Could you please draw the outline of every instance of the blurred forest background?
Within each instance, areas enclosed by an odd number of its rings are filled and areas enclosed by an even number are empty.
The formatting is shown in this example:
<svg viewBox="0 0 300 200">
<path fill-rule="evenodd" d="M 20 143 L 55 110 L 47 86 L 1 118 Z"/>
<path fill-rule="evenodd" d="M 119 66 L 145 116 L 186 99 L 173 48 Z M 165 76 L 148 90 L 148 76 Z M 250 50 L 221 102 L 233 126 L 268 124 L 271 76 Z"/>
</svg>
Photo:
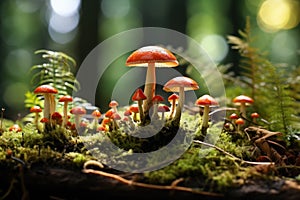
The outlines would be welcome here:
<svg viewBox="0 0 300 200">
<path fill-rule="evenodd" d="M 24 94 L 28 91 L 33 91 L 30 81 L 31 77 L 29 71 L 30 67 L 42 62 L 40 55 L 34 55 L 35 50 L 44 49 L 63 52 L 76 59 L 78 67 L 91 50 L 104 40 L 120 32 L 139 27 L 162 27 L 178 31 L 187 35 L 199 42 L 217 64 L 232 64 L 231 70 L 238 75 L 239 54 L 235 51 L 231 50 L 226 38 L 229 35 L 238 35 L 238 30 L 244 29 L 247 15 L 251 19 L 252 33 L 255 37 L 255 46 L 267 52 L 270 60 L 276 63 L 286 63 L 290 66 L 299 66 L 300 32 L 300 0 L 294 0 L 155 0 L 45 0 L 0 0 L 0 85 L 1 91 L 0 106 L 5 109 L 5 118 L 16 119 L 29 111 L 24 108 Z M 107 104 L 109 96 L 103 91 L 98 93 Z M 109 76 L 106 81 L 116 81 Z M 106 90 L 112 89 L 107 86 Z M 99 100 L 98 104 L 104 103 Z"/>
</svg>

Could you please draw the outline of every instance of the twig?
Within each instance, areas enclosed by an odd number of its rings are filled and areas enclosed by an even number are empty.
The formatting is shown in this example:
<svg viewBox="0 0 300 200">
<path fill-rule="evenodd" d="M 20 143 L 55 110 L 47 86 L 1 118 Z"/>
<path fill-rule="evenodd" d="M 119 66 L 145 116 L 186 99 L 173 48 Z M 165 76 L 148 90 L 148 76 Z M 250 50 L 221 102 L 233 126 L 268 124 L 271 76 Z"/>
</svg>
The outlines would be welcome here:
<svg viewBox="0 0 300 200">
<path fill-rule="evenodd" d="M 219 151 L 231 157 L 235 160 L 237 160 L 243 163 L 245 163 L 255 165 L 270 165 L 275 163 L 272 162 L 260 162 L 246 161 L 242 159 L 237 157 L 230 153 L 224 150 L 219 147 L 215 146 L 215 145 L 204 142 L 198 140 L 194 140 L 195 143 L 202 144 L 206 146 L 208 146 L 214 148 Z"/>
<path fill-rule="evenodd" d="M 98 175 L 116 180 L 121 183 L 125 184 L 129 186 L 134 186 L 144 188 L 162 190 L 173 190 L 187 192 L 204 195 L 207 196 L 218 197 L 222 197 L 223 195 L 221 194 L 209 192 L 201 191 L 186 187 L 175 185 L 178 183 L 174 183 L 171 185 L 166 185 L 168 186 L 150 184 L 146 183 L 136 182 L 132 180 L 128 180 L 118 175 L 98 170 L 91 169 L 87 169 L 88 166 L 90 165 L 94 165 L 99 166 L 99 165 L 96 160 L 92 162 L 86 161 L 89 163 L 85 164 L 84 165 L 83 172 L 85 173 L 89 173 Z M 100 162 L 100 166 L 102 165 Z M 180 181 L 182 180 L 180 179 L 179 179 Z"/>
</svg>

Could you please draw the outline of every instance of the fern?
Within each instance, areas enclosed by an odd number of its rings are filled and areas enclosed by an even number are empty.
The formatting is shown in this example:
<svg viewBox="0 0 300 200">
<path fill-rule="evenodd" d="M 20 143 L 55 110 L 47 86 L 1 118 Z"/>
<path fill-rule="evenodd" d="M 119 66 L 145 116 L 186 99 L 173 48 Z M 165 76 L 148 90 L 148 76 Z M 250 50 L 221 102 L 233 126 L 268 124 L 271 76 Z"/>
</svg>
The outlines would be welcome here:
<svg viewBox="0 0 300 200">
<path fill-rule="evenodd" d="M 295 115 L 295 111 L 292 107 L 294 100 L 289 90 L 288 91 L 287 77 L 282 76 L 288 71 L 284 72 L 272 64 L 259 49 L 252 47 L 253 39 L 251 34 L 249 18 L 247 18 L 245 31 L 240 31 L 240 37 L 232 36 L 228 36 L 228 43 L 233 44 L 232 48 L 238 50 L 242 58 L 240 63 L 240 67 L 242 70 L 240 77 L 246 84 L 247 88 L 243 89 L 250 89 L 252 93 L 252 97 L 255 101 L 255 109 L 266 119 L 271 123 L 270 129 L 279 131 L 287 134 L 292 125 L 293 117 Z"/>
</svg>

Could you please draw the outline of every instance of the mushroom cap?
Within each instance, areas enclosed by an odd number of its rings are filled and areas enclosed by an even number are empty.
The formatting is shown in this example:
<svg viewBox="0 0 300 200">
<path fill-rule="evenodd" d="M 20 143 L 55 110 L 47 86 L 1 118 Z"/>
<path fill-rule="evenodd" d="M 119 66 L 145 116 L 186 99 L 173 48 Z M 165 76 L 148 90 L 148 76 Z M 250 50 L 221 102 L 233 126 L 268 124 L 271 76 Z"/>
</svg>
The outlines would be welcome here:
<svg viewBox="0 0 300 200">
<path fill-rule="evenodd" d="M 138 113 L 139 112 L 139 108 L 138 105 L 134 104 L 129 107 L 129 108 L 131 112 Z"/>
<path fill-rule="evenodd" d="M 33 113 L 37 113 L 42 112 L 42 108 L 41 110 L 40 106 L 33 106 L 30 108 L 30 112 Z"/>
<path fill-rule="evenodd" d="M 245 95 L 240 95 L 236 97 L 233 99 L 233 102 L 238 104 L 242 103 L 251 104 L 255 101 L 250 97 Z"/>
<path fill-rule="evenodd" d="M 73 98 L 71 96 L 67 95 L 60 97 L 59 102 L 72 102 L 73 100 Z"/>
<path fill-rule="evenodd" d="M 42 123 L 48 123 L 49 121 L 49 119 L 44 117 L 45 118 L 43 118 L 39 121 Z"/>
<path fill-rule="evenodd" d="M 96 109 L 97 110 L 94 110 L 91 114 L 92 116 L 98 118 L 102 116 L 100 115 L 102 115 L 100 111 Z"/>
<path fill-rule="evenodd" d="M 105 117 L 111 118 L 114 113 L 114 110 L 111 109 L 109 110 L 105 113 Z"/>
<path fill-rule="evenodd" d="M 62 119 L 62 115 L 58 112 L 54 112 L 51 116 L 51 119 L 55 119 L 53 120 L 59 119 L 57 120 Z"/>
<path fill-rule="evenodd" d="M 243 119 L 241 118 L 239 118 L 235 120 L 235 123 L 241 125 L 243 125 L 245 123 Z"/>
<path fill-rule="evenodd" d="M 157 111 L 160 112 L 166 112 L 170 111 L 169 107 L 166 105 L 162 105 L 158 106 L 158 107 Z"/>
<path fill-rule="evenodd" d="M 86 114 L 86 109 L 80 106 L 75 106 L 77 107 L 73 107 L 70 111 L 71 114 L 78 115 L 82 115 Z"/>
<path fill-rule="evenodd" d="M 252 113 L 251 114 L 251 118 L 259 118 L 261 116 L 256 112 Z"/>
<path fill-rule="evenodd" d="M 168 101 L 177 100 L 179 99 L 179 96 L 176 94 L 174 93 L 168 97 Z"/>
<path fill-rule="evenodd" d="M 117 113 L 113 113 L 113 115 L 111 117 L 112 119 L 117 120 L 121 120 L 121 116 Z"/>
<path fill-rule="evenodd" d="M 22 131 L 21 127 L 17 124 L 13 124 L 13 125 L 9 127 L 9 131 L 13 131 L 18 132 Z"/>
<path fill-rule="evenodd" d="M 147 98 L 142 89 L 138 88 L 135 92 L 132 97 L 132 100 L 135 101 L 143 100 L 147 99 Z"/>
<path fill-rule="evenodd" d="M 188 77 L 180 76 L 181 77 L 176 77 L 170 80 L 164 85 L 163 90 L 164 90 L 168 92 L 179 92 L 180 88 L 183 87 L 184 87 L 184 91 L 193 90 L 195 90 L 199 89 L 197 82 L 192 79 Z"/>
<path fill-rule="evenodd" d="M 200 97 L 196 100 L 195 105 L 200 106 L 207 106 L 207 105 L 212 107 L 213 106 L 217 106 L 219 105 L 217 101 L 214 98 L 207 94 L 204 95 Z"/>
<path fill-rule="evenodd" d="M 238 119 L 239 117 L 236 113 L 232 113 L 229 117 L 231 119 Z"/>
<path fill-rule="evenodd" d="M 58 93 L 57 89 L 49 85 L 40 85 L 42 86 L 38 86 L 34 91 L 35 94 L 40 94 L 49 93 L 54 94 Z"/>
<path fill-rule="evenodd" d="M 113 100 L 109 103 L 109 107 L 114 107 L 119 105 L 117 101 Z"/>
<path fill-rule="evenodd" d="M 153 102 L 160 102 L 164 101 L 164 98 L 160 95 L 155 95 L 152 99 Z"/>
<path fill-rule="evenodd" d="M 178 66 L 178 62 L 175 56 L 169 50 L 159 46 L 147 46 L 140 48 L 135 51 L 127 58 L 126 63 L 127 66 L 141 66 L 147 67 L 149 62 L 150 63 L 155 63 L 156 68 L 157 67 L 173 67 Z"/>
<path fill-rule="evenodd" d="M 128 109 L 124 111 L 124 116 L 130 116 L 132 113 L 133 112 L 129 109 Z"/>
</svg>

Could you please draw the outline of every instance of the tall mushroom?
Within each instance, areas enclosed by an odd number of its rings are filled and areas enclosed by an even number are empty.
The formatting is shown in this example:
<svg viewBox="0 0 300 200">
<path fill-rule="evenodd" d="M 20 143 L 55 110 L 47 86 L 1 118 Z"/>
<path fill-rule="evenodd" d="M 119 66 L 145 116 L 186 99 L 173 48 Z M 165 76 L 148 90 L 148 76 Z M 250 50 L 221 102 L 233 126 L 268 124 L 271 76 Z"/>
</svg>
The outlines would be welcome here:
<svg viewBox="0 0 300 200">
<path fill-rule="evenodd" d="M 133 66 L 143 67 L 147 67 L 147 70 L 145 83 L 144 92 L 147 98 L 147 99 L 143 104 L 144 113 L 145 117 L 149 119 L 149 110 L 152 105 L 152 98 L 153 98 L 155 94 L 156 80 L 156 76 L 155 67 L 175 67 L 179 64 L 175 56 L 168 50 L 162 47 L 156 46 L 146 46 L 141 48 L 140 48 L 135 51 L 128 57 L 126 61 L 126 65 L 130 67 Z"/>
<path fill-rule="evenodd" d="M 49 85 L 42 85 L 38 87 L 34 90 L 35 95 L 36 94 L 40 94 L 44 96 L 44 117 L 50 119 L 50 117 L 55 110 L 56 106 L 56 104 L 55 99 L 53 95 L 57 93 L 58 93 L 57 89 Z"/>
<path fill-rule="evenodd" d="M 176 77 L 170 80 L 164 85 L 163 90 L 167 92 L 178 92 L 179 94 L 179 100 L 178 104 L 176 108 L 176 113 L 174 119 L 172 120 L 176 122 L 174 123 L 179 123 L 181 115 L 181 109 L 183 108 L 185 99 L 185 95 L 184 91 L 195 90 L 199 89 L 199 87 L 197 83 L 192 79 L 188 77 L 182 76 L 178 77 Z"/>
<path fill-rule="evenodd" d="M 214 98 L 207 94 L 203 95 L 196 100 L 195 105 L 204 107 L 204 109 L 202 119 L 202 128 L 201 126 L 202 133 L 205 133 L 207 128 L 208 128 L 209 117 L 210 107 L 218 106 L 219 105 L 217 101 Z"/>
<path fill-rule="evenodd" d="M 59 102 L 63 102 L 63 126 L 66 126 L 68 119 L 67 110 L 68 112 L 68 103 L 73 101 L 73 98 L 71 96 L 67 95 L 60 97 Z"/>
<path fill-rule="evenodd" d="M 142 105 L 143 107 L 143 102 L 146 98 L 147 100 L 147 98 L 142 90 L 143 89 L 138 88 L 135 92 L 132 97 L 132 101 L 137 101 L 138 104 L 140 117 L 141 121 L 145 120 L 144 119 L 144 115 Z"/>
<path fill-rule="evenodd" d="M 233 99 L 233 103 L 234 103 L 239 106 L 240 106 L 240 112 L 242 117 L 246 118 L 246 106 L 247 106 L 253 103 L 254 101 L 251 97 L 244 95 L 240 95 L 238 96 Z"/>
</svg>

